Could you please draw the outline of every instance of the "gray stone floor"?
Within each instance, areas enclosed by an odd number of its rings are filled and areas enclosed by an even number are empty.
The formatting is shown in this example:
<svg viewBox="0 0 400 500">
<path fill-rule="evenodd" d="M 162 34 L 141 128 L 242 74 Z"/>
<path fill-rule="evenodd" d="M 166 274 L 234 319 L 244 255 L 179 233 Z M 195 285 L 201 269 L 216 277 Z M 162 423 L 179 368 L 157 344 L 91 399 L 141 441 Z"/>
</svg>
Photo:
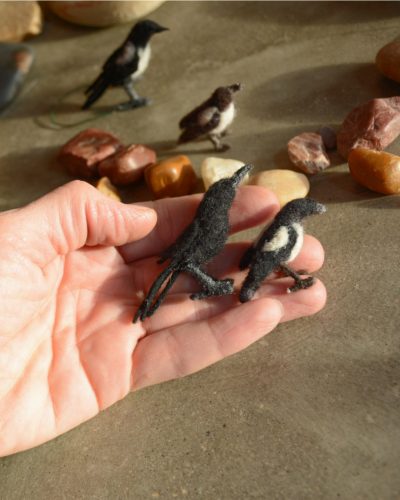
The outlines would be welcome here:
<svg viewBox="0 0 400 500">
<path fill-rule="evenodd" d="M 0 460 L 0 500 L 165 498 L 244 499 L 400 499 L 400 409 L 399 218 L 400 198 L 375 195 L 352 182 L 346 166 L 338 158 L 331 169 L 311 179 L 311 196 L 327 204 L 328 214 L 308 221 L 307 229 L 322 240 L 328 257 L 319 276 L 328 287 L 328 306 L 317 316 L 285 324 L 246 351 L 193 376 L 134 393 L 99 416 L 55 440 L 30 451 Z M 399 34 L 400 4 L 396 2 L 253 3 L 249 2 L 167 2 L 150 17 L 172 29 L 153 43 L 153 62 L 137 90 L 155 100 L 153 107 L 123 114 L 107 115 L 91 124 L 117 133 L 124 141 L 151 144 L 163 155 L 178 133 L 177 123 L 180 116 L 218 85 L 241 80 L 247 86 L 238 99 L 239 112 L 230 139 L 233 149 L 223 156 L 252 161 L 258 169 L 289 167 L 285 149 L 286 141 L 300 131 L 313 131 L 323 124 L 339 125 L 348 111 L 369 98 L 400 94 L 400 86 L 381 77 L 373 64 L 376 50 Z M 48 109 L 69 91 L 89 82 L 109 51 L 126 35 L 128 25 L 105 30 L 83 29 L 50 18 L 42 36 L 31 41 L 38 57 L 19 101 L 0 118 L 0 209 L 22 205 L 70 179 L 53 161 L 58 147 L 85 125 L 51 131 Z M 77 92 L 56 106 L 59 120 L 70 124 L 84 116 L 76 111 L 81 98 Z M 207 154 L 208 145 L 198 144 L 180 150 L 188 153 L 197 167 Z M 126 200 L 142 200 L 149 194 L 141 187 L 123 192 Z M 122 95 L 115 89 L 99 104 L 101 108 L 119 100 Z M 400 155 L 400 142 L 395 142 L 389 150 Z"/>
</svg>

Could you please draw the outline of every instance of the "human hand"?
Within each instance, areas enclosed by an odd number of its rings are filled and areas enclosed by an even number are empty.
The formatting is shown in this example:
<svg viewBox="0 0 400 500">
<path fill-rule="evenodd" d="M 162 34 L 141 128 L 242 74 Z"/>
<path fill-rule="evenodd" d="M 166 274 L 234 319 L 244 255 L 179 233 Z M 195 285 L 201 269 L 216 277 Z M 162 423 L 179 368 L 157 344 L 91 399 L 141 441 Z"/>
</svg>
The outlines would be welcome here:
<svg viewBox="0 0 400 500">
<path fill-rule="evenodd" d="M 266 283 L 253 301 L 240 305 L 236 296 L 220 297 L 203 301 L 191 301 L 188 296 L 197 289 L 194 280 L 182 274 L 157 313 L 142 323 L 132 324 L 132 318 L 146 290 L 160 271 L 157 258 L 191 220 L 200 199 L 197 195 L 145 204 L 154 209 L 122 204 L 106 198 L 87 183 L 76 181 L 66 185 L 25 207 L 0 214 L 0 456 L 23 450 L 45 442 L 89 419 L 133 390 L 189 374 L 243 349 L 270 331 L 280 322 L 315 313 L 325 304 L 325 289 L 319 281 L 312 287 L 294 294 L 286 294 L 288 280 L 277 278 Z M 230 214 L 233 233 L 263 223 L 277 211 L 274 195 L 259 187 L 244 187 L 239 190 Z M 209 269 L 219 277 L 227 275 L 240 281 L 237 265 L 246 243 L 229 244 Z M 293 266 L 315 272 L 323 263 L 322 246 L 313 237 L 306 237 L 302 251 Z"/>
</svg>

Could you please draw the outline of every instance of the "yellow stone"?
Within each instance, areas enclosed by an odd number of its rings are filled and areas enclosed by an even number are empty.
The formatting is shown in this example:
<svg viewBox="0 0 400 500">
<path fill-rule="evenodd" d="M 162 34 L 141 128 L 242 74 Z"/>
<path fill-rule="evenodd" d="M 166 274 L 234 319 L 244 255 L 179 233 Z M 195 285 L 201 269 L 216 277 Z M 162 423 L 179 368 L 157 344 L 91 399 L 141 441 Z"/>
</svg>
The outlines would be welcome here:
<svg viewBox="0 0 400 500">
<path fill-rule="evenodd" d="M 149 188 L 152 192 L 155 198 L 173 197 L 182 196 L 192 193 L 196 186 L 197 180 L 196 174 L 188 157 L 184 155 L 179 155 L 154 164 L 146 168 L 144 173 L 146 182 Z"/>
<path fill-rule="evenodd" d="M 121 201 L 117 188 L 112 184 L 108 177 L 103 177 L 99 179 L 99 180 L 96 184 L 96 188 L 102 193 L 106 196 L 113 199 L 117 201 Z"/>
<path fill-rule="evenodd" d="M 249 184 L 254 185 L 258 185 L 269 189 L 274 192 L 278 199 L 281 207 L 285 205 L 290 201 L 299 198 L 306 197 L 310 189 L 310 184 L 307 178 L 304 174 L 289 170 L 277 169 L 268 170 L 260 172 L 251 177 Z"/>
<path fill-rule="evenodd" d="M 388 194 L 396 194 L 400 193 L 400 157 L 386 152 L 372 150 L 364 148 L 356 148 L 351 151 L 348 160 L 350 171 L 352 176 L 358 183 L 371 190 L 379 193 Z"/>
</svg>

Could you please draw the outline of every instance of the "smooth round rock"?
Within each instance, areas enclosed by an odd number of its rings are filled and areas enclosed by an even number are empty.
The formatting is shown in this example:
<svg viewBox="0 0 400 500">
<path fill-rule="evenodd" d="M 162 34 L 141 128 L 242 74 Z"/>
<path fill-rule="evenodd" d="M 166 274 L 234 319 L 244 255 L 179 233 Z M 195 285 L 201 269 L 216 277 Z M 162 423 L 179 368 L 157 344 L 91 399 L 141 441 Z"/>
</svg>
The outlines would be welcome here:
<svg viewBox="0 0 400 500">
<path fill-rule="evenodd" d="M 42 30 L 42 13 L 38 2 L 34 1 L 0 1 L 0 41 L 15 42 L 22 41 L 26 36 L 39 34 Z"/>
<path fill-rule="evenodd" d="M 384 76 L 397 82 L 400 82 L 400 40 L 395 40 L 382 47 L 379 51 L 376 56 L 376 65 L 378 69 Z"/>
<path fill-rule="evenodd" d="M 250 178 L 249 184 L 254 185 L 258 185 L 269 189 L 274 192 L 278 199 L 281 206 L 282 207 L 290 201 L 298 198 L 302 198 L 306 197 L 310 189 L 310 184 L 307 177 L 303 174 L 289 170 L 273 169 L 274 170 L 263 171 L 256 174 Z"/>
<path fill-rule="evenodd" d="M 230 177 L 240 168 L 246 164 L 241 161 L 237 160 L 214 157 L 208 157 L 202 162 L 201 167 L 201 174 L 206 191 L 213 183 L 214 183 L 224 178 Z M 247 174 L 241 183 L 241 185 L 246 184 L 250 176 Z"/>
<path fill-rule="evenodd" d="M 350 170 L 352 176 L 357 182 L 371 190 L 379 193 L 388 194 L 400 194 L 400 157 L 386 152 L 376 151 L 364 148 L 356 148 L 351 151 L 348 158 L 348 162 Z"/>
<path fill-rule="evenodd" d="M 145 169 L 144 174 L 146 183 L 153 194 L 155 198 L 176 197 L 191 194 L 196 186 L 197 180 L 196 174 L 188 157 L 184 155 L 179 155 L 159 162 L 149 166 Z"/>
<path fill-rule="evenodd" d="M 99 27 L 109 26 L 133 21 L 141 17 L 146 16 L 160 6 L 166 0 L 150 0 L 146 1 L 140 0 L 138 1 L 92 1 L 51 1 L 47 2 L 51 10 L 60 17 L 68 21 L 76 24 Z"/>
</svg>

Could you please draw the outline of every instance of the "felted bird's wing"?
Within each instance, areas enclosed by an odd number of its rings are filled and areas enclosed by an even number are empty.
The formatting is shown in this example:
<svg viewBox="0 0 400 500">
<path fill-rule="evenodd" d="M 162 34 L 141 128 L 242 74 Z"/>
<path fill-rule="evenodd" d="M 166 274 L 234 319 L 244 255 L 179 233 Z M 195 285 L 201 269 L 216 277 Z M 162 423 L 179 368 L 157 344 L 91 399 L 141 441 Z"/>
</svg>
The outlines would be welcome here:
<svg viewBox="0 0 400 500">
<path fill-rule="evenodd" d="M 115 50 L 107 60 L 103 66 L 103 75 L 111 82 L 119 82 L 130 76 L 137 68 L 139 59 L 138 53 L 133 43 L 124 43 L 122 46 Z"/>
<path fill-rule="evenodd" d="M 193 121 L 187 124 L 179 139 L 180 143 L 188 142 L 207 134 L 217 127 L 220 121 L 220 113 L 217 107 L 209 107 L 201 111 Z"/>
<path fill-rule="evenodd" d="M 244 269 L 250 266 L 253 260 L 256 259 L 259 252 L 265 252 L 272 251 L 285 241 L 286 233 L 284 235 L 277 224 L 273 224 L 262 230 L 260 234 L 251 247 L 249 247 L 243 255 L 239 263 L 239 268 L 243 270 Z"/>
<path fill-rule="evenodd" d="M 175 262 L 182 258 L 183 254 L 187 254 L 188 250 L 195 241 L 198 234 L 199 227 L 198 226 L 198 220 L 194 219 L 190 225 L 183 231 L 174 243 L 163 251 L 158 262 L 161 263 L 168 259 L 170 259 Z"/>
</svg>

